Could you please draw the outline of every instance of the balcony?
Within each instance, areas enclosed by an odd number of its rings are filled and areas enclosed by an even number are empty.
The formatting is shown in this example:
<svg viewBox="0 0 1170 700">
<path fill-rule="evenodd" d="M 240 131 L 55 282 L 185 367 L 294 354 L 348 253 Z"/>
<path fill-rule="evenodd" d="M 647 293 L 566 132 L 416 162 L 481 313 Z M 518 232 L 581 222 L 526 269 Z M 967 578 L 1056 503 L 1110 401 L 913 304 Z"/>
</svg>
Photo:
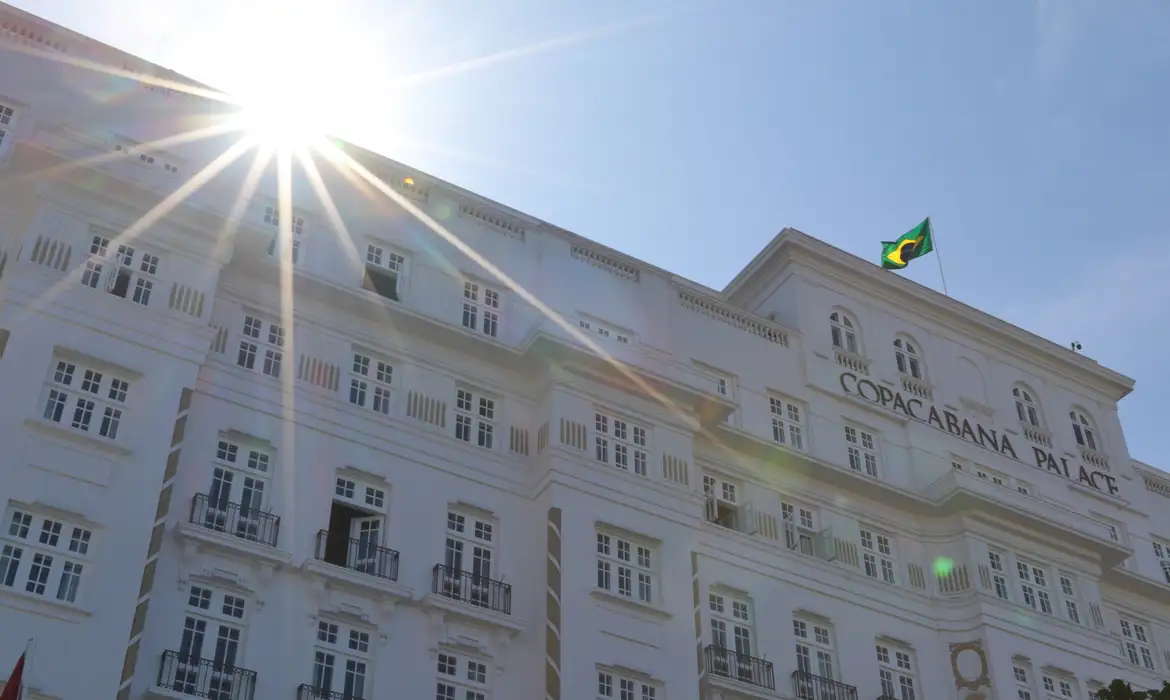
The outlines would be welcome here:
<svg viewBox="0 0 1170 700">
<path fill-rule="evenodd" d="M 857 700 L 857 687 L 799 670 L 792 673 L 793 689 L 795 697 L 799 700 Z"/>
<path fill-rule="evenodd" d="M 168 650 L 163 653 L 156 684 L 161 688 L 181 695 L 216 700 L 252 700 L 257 676 L 254 671 L 239 668 L 232 665 Z"/>
<path fill-rule="evenodd" d="M 318 688 L 310 684 L 303 684 L 298 687 L 297 696 L 297 700 L 362 700 L 360 696 L 349 694 L 339 691 L 332 691 Z"/>
<path fill-rule="evenodd" d="M 775 690 L 774 670 L 771 662 L 714 645 L 709 645 L 704 649 L 705 667 L 708 677 L 714 679 L 725 679 L 765 689 L 771 692 Z"/>
<path fill-rule="evenodd" d="M 369 540 L 352 538 L 343 533 L 332 533 L 326 530 L 320 530 L 317 535 L 315 559 L 360 573 L 396 582 L 398 578 L 399 555 L 397 551 L 376 544 Z"/>
<path fill-rule="evenodd" d="M 205 494 L 195 494 L 192 503 L 189 522 L 215 532 L 225 533 L 245 541 L 276 548 L 281 518 L 271 513 L 266 513 L 254 508 L 244 507 L 239 504 L 224 501 L 214 502 Z"/>
<path fill-rule="evenodd" d="M 485 577 L 437 564 L 433 569 L 432 592 L 449 599 L 459 601 L 505 615 L 511 615 L 511 585 Z"/>
</svg>

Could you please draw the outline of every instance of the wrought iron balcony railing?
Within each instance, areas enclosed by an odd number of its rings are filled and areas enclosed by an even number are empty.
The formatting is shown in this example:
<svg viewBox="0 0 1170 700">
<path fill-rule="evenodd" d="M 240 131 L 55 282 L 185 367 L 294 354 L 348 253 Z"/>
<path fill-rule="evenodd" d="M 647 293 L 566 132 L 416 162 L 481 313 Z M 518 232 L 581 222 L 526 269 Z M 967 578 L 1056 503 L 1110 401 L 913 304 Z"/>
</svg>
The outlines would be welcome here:
<svg viewBox="0 0 1170 700">
<path fill-rule="evenodd" d="M 338 533 L 321 530 L 317 535 L 315 558 L 322 561 L 355 571 L 391 581 L 398 581 L 399 552 L 379 545 L 367 539 L 353 538 L 344 533 Z"/>
<path fill-rule="evenodd" d="M 303 684 L 299 686 L 297 693 L 297 700 L 363 700 L 359 696 L 339 691 L 332 691 L 319 688 L 309 684 Z"/>
<path fill-rule="evenodd" d="M 196 494 L 191 504 L 190 522 L 218 532 L 226 533 L 247 541 L 276 547 L 281 519 L 272 513 L 264 512 L 257 508 L 246 507 L 223 500 L 212 499 L 206 494 Z"/>
<path fill-rule="evenodd" d="M 190 696 L 215 700 L 252 700 L 255 686 L 256 672 L 225 663 L 218 663 L 212 660 L 168 650 L 163 653 L 159 669 L 157 682 L 159 687 Z"/>
<path fill-rule="evenodd" d="M 798 700 L 857 700 L 857 687 L 807 672 L 797 670 L 792 675 L 794 693 Z"/>
<path fill-rule="evenodd" d="M 739 653 L 734 650 L 708 644 L 704 651 L 705 667 L 708 674 L 738 681 L 775 691 L 775 684 L 773 664 L 766 660 Z"/>
<path fill-rule="evenodd" d="M 487 609 L 507 615 L 511 615 L 511 585 L 469 572 L 459 570 L 440 564 L 435 566 L 433 571 L 432 592 L 454 600 L 463 601 L 475 606 Z"/>
</svg>

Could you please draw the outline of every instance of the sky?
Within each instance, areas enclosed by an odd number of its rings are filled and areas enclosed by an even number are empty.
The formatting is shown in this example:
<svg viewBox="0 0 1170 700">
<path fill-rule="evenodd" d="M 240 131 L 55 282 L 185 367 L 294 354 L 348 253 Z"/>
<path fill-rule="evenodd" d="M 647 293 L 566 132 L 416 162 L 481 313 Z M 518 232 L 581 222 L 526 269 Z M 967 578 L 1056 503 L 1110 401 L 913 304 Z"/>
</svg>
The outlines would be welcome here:
<svg viewBox="0 0 1170 700">
<path fill-rule="evenodd" d="M 330 133 L 719 290 L 783 227 L 792 226 L 875 263 L 881 246 L 930 215 L 950 296 L 1064 345 L 1078 340 L 1084 354 L 1138 381 L 1120 408 L 1131 455 L 1169 469 L 1170 455 L 1159 438 L 1170 392 L 1170 365 L 1157 349 L 1170 344 L 1170 3 L 1160 0 L 988 0 L 974 4 L 931 0 L 592 0 L 586 4 L 535 0 L 125 0 L 15 0 L 14 5 L 230 93 L 274 91 Z M 901 274 L 941 291 L 936 260 L 923 259 Z"/>
</svg>

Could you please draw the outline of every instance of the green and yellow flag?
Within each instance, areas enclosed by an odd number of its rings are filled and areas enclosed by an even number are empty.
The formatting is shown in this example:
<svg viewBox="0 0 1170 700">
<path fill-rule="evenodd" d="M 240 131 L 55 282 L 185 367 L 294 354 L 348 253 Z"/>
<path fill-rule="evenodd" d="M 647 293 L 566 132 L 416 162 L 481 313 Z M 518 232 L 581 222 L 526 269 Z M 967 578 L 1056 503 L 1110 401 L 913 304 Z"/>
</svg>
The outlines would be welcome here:
<svg viewBox="0 0 1170 700">
<path fill-rule="evenodd" d="M 923 256 L 933 251 L 932 229 L 929 216 L 919 225 L 893 242 L 882 242 L 881 264 L 883 268 L 892 270 L 905 268 L 913 260 Z"/>
</svg>

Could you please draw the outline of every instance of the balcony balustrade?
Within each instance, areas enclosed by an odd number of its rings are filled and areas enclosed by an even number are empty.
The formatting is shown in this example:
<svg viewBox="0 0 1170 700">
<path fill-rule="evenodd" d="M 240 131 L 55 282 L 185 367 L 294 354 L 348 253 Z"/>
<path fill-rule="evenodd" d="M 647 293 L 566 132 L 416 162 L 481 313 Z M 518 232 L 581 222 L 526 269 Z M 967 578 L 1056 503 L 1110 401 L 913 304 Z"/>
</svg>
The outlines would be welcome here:
<svg viewBox="0 0 1170 700">
<path fill-rule="evenodd" d="M 159 668 L 157 683 L 159 687 L 189 696 L 214 700 L 253 700 L 256 672 L 238 667 L 231 664 L 169 650 L 163 653 Z"/>
<path fill-rule="evenodd" d="M 465 602 L 471 605 L 506 615 L 511 615 L 511 585 L 468 572 L 455 569 L 439 564 L 433 568 L 432 592 L 450 599 Z"/>
<path fill-rule="evenodd" d="M 314 558 L 324 562 L 362 573 L 396 582 L 398 580 L 399 554 L 396 550 L 381 546 L 369 539 L 351 538 L 345 533 L 339 533 L 320 530 L 317 535 Z"/>
<path fill-rule="evenodd" d="M 704 650 L 706 672 L 711 675 L 729 679 L 774 691 L 775 685 L 773 664 L 768 661 L 714 645 L 708 645 Z"/>
<path fill-rule="evenodd" d="M 190 522 L 216 532 L 225 533 L 249 542 L 253 542 L 275 548 L 277 544 L 281 518 L 271 513 L 264 512 L 257 508 L 249 507 L 219 499 L 213 499 L 206 494 L 196 494 L 191 503 Z"/>
<path fill-rule="evenodd" d="M 826 677 L 818 676 L 808 672 L 798 670 L 792 673 L 792 678 L 795 697 L 799 700 L 857 700 L 858 696 L 856 687 Z"/>
</svg>

